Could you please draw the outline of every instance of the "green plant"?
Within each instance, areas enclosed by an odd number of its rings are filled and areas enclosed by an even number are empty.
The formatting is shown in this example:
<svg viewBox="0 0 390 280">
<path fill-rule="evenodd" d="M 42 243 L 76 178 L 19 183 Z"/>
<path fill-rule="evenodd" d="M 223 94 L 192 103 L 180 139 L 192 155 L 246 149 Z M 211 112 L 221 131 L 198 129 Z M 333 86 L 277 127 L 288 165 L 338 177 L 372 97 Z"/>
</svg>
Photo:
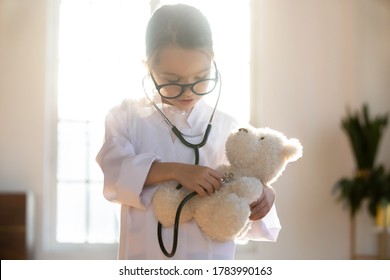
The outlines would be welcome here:
<svg viewBox="0 0 390 280">
<path fill-rule="evenodd" d="M 347 135 L 349 139 L 356 164 L 356 174 L 351 178 L 345 177 L 340 179 L 335 185 L 334 192 L 337 193 L 337 199 L 349 207 L 350 215 L 353 217 L 360 208 L 362 203 L 365 199 L 369 199 L 368 207 L 369 211 L 372 216 L 376 216 L 377 207 L 382 204 L 386 204 L 390 202 L 390 191 L 389 180 L 390 174 L 387 174 L 383 166 L 375 167 L 375 161 L 379 145 L 388 121 L 388 114 L 370 118 L 368 104 L 363 104 L 361 112 L 353 113 L 348 109 L 347 116 L 341 120 L 341 127 Z"/>
<path fill-rule="evenodd" d="M 369 200 L 368 209 L 371 216 L 375 217 L 377 214 L 378 206 L 385 207 L 390 203 L 390 172 L 386 173 L 386 172 L 383 166 L 378 166 L 380 167 L 374 169 L 371 174 L 370 179 L 367 186 L 367 192 L 366 196 Z"/>
<path fill-rule="evenodd" d="M 371 170 L 374 166 L 375 160 L 380 142 L 385 128 L 387 127 L 388 115 L 378 116 L 372 119 L 370 119 L 368 105 L 363 103 L 362 112 L 352 113 L 349 109 L 347 112 L 347 116 L 342 121 L 342 127 L 349 138 L 350 142 L 356 162 L 358 170 Z"/>
</svg>

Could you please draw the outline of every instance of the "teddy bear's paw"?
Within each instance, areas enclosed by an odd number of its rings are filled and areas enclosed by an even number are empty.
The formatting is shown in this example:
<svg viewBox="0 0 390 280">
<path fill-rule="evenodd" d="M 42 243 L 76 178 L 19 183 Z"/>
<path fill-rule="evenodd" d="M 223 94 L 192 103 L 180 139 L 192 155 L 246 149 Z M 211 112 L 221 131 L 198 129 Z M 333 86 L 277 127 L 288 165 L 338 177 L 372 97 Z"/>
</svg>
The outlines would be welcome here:
<svg viewBox="0 0 390 280">
<path fill-rule="evenodd" d="M 245 227 L 250 214 L 250 210 L 247 201 L 242 199 L 232 193 L 222 197 L 217 200 L 211 200 L 213 196 L 202 198 L 195 211 L 194 218 L 201 229 L 206 235 L 215 240 L 221 241 L 234 240 L 242 231 Z"/>
<path fill-rule="evenodd" d="M 154 212 L 156 218 L 162 225 L 166 227 L 170 227 L 174 225 L 176 213 L 180 204 L 183 200 L 189 193 L 186 189 L 182 188 L 178 190 L 176 186 L 165 184 L 160 186 L 154 195 L 152 203 Z M 194 210 L 190 203 L 186 203 L 182 209 L 180 214 L 180 218 L 179 222 L 182 223 L 186 222 L 192 219 Z"/>
</svg>

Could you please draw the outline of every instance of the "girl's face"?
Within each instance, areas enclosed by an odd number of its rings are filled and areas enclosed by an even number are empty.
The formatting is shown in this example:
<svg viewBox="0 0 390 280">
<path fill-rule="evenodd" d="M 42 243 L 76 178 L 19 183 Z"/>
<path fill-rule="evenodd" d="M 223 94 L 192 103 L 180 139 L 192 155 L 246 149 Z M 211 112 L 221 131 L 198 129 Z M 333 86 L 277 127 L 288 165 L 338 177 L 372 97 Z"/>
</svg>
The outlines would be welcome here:
<svg viewBox="0 0 390 280">
<path fill-rule="evenodd" d="M 210 56 L 204 51 L 193 49 L 185 49 L 178 46 L 171 45 L 165 47 L 160 50 L 151 67 L 151 73 L 155 81 L 158 85 L 169 84 L 191 84 L 200 80 L 209 78 L 210 76 L 212 61 Z M 167 99 L 162 97 L 164 103 L 170 104 L 182 110 L 188 111 L 192 109 L 196 102 L 200 100 L 202 96 L 193 93 L 190 87 L 186 87 L 184 93 L 178 97 L 173 99 Z M 196 88 L 198 91 L 207 90 L 207 83 L 201 82 Z M 170 92 L 169 90 L 164 92 L 165 96 L 169 96 Z M 199 88 L 199 86 L 204 88 Z"/>
</svg>

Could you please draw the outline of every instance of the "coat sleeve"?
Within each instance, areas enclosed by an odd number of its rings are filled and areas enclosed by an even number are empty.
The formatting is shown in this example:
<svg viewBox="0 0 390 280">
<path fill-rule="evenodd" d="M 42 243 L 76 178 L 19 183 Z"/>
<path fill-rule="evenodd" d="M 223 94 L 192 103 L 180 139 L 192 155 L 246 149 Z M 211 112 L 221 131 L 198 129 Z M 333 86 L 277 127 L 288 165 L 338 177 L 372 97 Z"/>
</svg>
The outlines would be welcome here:
<svg viewBox="0 0 390 280">
<path fill-rule="evenodd" d="M 246 235 L 237 240 L 236 239 L 237 243 L 245 243 L 250 240 L 255 241 L 270 241 L 274 242 L 277 240 L 281 227 L 279 219 L 276 210 L 275 204 L 274 204 L 268 214 L 262 219 L 251 222 L 251 227 L 249 231 L 248 231 Z"/>
<path fill-rule="evenodd" d="M 153 162 L 160 161 L 159 157 L 152 153 L 136 154 L 128 132 L 129 126 L 127 119 L 127 111 L 123 105 L 111 110 L 106 117 L 105 128 L 105 137 L 104 142 L 96 158 L 96 160 L 103 172 L 104 176 L 104 188 L 103 193 L 105 198 L 109 201 L 127 205 L 141 209 L 145 209 L 150 205 L 155 188 L 151 187 L 144 188 L 144 184 L 150 168 Z"/>
</svg>

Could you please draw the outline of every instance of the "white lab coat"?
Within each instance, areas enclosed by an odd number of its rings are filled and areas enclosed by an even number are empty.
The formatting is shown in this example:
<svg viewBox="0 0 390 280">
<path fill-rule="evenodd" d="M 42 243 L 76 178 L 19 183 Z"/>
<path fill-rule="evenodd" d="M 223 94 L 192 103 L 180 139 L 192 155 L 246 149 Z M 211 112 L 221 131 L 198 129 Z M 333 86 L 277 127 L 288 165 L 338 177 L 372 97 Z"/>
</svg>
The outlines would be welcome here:
<svg viewBox="0 0 390 280">
<path fill-rule="evenodd" d="M 159 246 L 157 236 L 157 221 L 153 213 L 152 198 L 159 185 L 144 187 L 144 183 L 151 165 L 154 161 L 194 163 L 195 158 L 193 150 L 185 146 L 172 134 L 171 129 L 156 110 L 149 103 L 146 98 L 137 100 L 126 100 L 119 106 L 113 108 L 107 115 L 105 127 L 106 131 L 104 143 L 96 158 L 104 174 L 104 197 L 110 201 L 121 204 L 121 226 L 118 259 L 166 259 Z M 234 259 L 235 241 L 217 242 L 204 235 L 193 220 L 186 223 L 180 224 L 177 252 L 172 259 Z M 200 165 L 208 166 L 214 168 L 226 161 L 224 145 L 229 132 L 239 125 L 232 117 L 217 110 L 213 120 L 211 132 L 206 145 L 200 149 Z M 204 132 L 208 124 L 213 109 L 201 99 L 195 106 L 185 122 L 181 112 L 163 109 L 171 121 L 184 133 L 190 135 L 196 135 Z M 263 219 L 253 223 L 251 232 L 247 235 L 248 239 L 276 241 L 280 228 L 280 224 L 274 206 L 267 216 Z M 172 249 L 173 228 L 164 228 L 162 233 L 165 246 L 168 251 Z M 187 139 L 193 143 L 198 143 L 203 139 L 203 135 Z M 161 101 L 159 97 L 155 97 L 155 102 L 161 107 Z"/>
</svg>

